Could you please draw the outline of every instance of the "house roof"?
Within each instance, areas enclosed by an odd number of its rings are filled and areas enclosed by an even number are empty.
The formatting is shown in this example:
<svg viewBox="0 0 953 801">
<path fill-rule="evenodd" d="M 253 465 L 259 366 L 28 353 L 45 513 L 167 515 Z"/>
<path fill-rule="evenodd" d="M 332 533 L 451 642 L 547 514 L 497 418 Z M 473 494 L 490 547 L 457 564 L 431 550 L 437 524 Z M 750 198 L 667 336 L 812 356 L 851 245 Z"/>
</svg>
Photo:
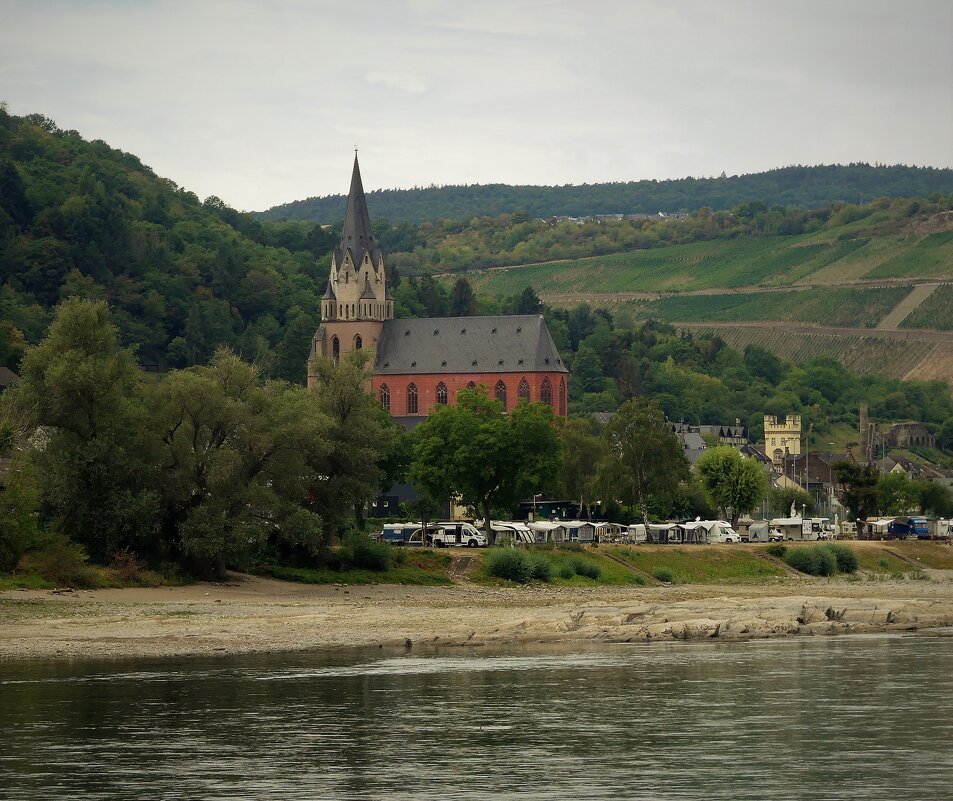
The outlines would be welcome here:
<svg viewBox="0 0 953 801">
<path fill-rule="evenodd" d="M 6 387 L 16 383 L 21 379 L 15 372 L 4 366 L 0 366 L 0 387 Z"/>
<path fill-rule="evenodd" d="M 541 314 L 504 316 L 398 319 L 384 321 L 378 344 L 374 372 L 380 375 L 393 375 L 423 373 L 468 373 L 567 372 Z"/>
</svg>

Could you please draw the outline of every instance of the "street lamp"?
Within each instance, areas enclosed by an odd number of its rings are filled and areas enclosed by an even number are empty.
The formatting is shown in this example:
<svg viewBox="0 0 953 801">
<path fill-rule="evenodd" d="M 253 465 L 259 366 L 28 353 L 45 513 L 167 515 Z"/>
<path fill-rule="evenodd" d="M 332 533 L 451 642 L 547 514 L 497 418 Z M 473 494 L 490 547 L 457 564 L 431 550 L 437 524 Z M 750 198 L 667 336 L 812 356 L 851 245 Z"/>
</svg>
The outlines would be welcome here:
<svg viewBox="0 0 953 801">
<path fill-rule="evenodd" d="M 533 494 L 533 520 L 535 523 L 536 517 L 536 513 L 537 499 L 542 497 L 543 493 Z"/>
</svg>

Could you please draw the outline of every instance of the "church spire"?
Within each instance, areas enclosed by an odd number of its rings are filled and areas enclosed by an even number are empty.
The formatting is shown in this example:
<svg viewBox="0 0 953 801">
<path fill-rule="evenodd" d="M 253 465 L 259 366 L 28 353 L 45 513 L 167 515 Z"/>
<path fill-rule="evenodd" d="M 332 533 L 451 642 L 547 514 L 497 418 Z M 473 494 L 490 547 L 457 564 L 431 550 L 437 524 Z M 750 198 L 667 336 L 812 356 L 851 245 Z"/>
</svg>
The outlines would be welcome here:
<svg viewBox="0 0 953 801">
<path fill-rule="evenodd" d="M 369 253 L 376 267 L 375 251 L 376 245 L 371 230 L 370 221 L 356 150 L 340 248 L 341 259 L 350 248 L 352 262 L 357 268 L 363 260 L 365 253 Z"/>
</svg>

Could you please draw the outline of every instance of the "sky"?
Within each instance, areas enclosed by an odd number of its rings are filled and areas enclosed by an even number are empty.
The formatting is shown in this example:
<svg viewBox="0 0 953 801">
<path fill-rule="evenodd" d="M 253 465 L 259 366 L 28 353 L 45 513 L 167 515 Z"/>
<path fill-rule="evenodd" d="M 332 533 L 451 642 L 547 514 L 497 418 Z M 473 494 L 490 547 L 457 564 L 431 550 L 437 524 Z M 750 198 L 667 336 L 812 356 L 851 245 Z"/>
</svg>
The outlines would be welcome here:
<svg viewBox="0 0 953 801">
<path fill-rule="evenodd" d="M 477 183 L 570 184 L 751 173 L 791 164 L 879 162 L 953 167 L 953 0 L 597 0 L 268 0 L 0 0 L 0 98 L 13 114 L 42 113 L 62 127 L 128 152 L 201 198 L 214 194 L 241 210 L 259 210 L 305 197 L 347 193 L 354 147 L 358 147 L 365 189 Z"/>
</svg>

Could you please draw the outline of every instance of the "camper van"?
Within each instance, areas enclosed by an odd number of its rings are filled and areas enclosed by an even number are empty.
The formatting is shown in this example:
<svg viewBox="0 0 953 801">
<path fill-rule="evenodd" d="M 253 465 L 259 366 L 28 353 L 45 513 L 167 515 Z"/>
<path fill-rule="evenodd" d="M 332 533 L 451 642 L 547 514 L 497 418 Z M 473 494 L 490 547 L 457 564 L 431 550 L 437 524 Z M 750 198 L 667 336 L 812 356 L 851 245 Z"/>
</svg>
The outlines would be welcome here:
<svg viewBox="0 0 953 801">
<path fill-rule="evenodd" d="M 922 517 L 897 517 L 888 524 L 888 534 L 889 538 L 903 539 L 907 538 L 930 539 L 930 534 L 926 518 Z"/>
<path fill-rule="evenodd" d="M 487 545 L 486 535 L 468 522 L 441 522 L 436 524 L 437 528 L 431 534 L 431 539 L 433 546 L 438 548 L 447 547 L 483 547 Z"/>
</svg>

